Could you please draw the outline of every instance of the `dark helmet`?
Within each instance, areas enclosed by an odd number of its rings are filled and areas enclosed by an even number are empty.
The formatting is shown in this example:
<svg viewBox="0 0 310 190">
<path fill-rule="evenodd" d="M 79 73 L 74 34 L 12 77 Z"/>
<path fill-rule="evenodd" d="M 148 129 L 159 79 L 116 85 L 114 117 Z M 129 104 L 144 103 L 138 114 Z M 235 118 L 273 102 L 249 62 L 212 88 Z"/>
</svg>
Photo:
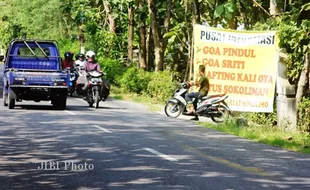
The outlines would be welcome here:
<svg viewBox="0 0 310 190">
<path fill-rule="evenodd" d="M 71 52 L 65 52 L 64 54 L 64 58 L 67 59 L 72 59 L 73 57 L 73 53 Z"/>
<path fill-rule="evenodd" d="M 79 53 L 75 55 L 75 58 L 77 61 L 80 57 L 81 58 L 84 60 L 85 56 L 83 55 L 85 54 Z"/>
<path fill-rule="evenodd" d="M 182 88 L 187 89 L 190 87 L 188 82 L 184 82 L 181 84 Z"/>
<path fill-rule="evenodd" d="M 74 58 L 75 56 L 75 60 L 78 60 L 79 56 L 79 54 L 75 54 Z"/>
<path fill-rule="evenodd" d="M 84 59 L 85 58 L 84 54 L 81 53 L 76 56 L 79 58 L 83 58 Z"/>
</svg>

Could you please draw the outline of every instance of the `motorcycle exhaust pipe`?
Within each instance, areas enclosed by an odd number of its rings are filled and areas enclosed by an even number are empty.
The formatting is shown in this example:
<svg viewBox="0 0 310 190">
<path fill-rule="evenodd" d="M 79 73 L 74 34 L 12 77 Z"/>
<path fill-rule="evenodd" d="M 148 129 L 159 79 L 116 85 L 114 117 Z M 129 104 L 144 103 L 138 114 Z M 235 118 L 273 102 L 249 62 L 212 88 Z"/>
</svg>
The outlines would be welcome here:
<svg viewBox="0 0 310 190">
<path fill-rule="evenodd" d="M 197 109 L 196 113 L 199 114 L 201 114 L 205 111 L 209 112 L 207 113 L 218 112 L 218 106 L 214 106 L 212 105 L 208 107 L 207 106 L 199 107 L 201 108 Z"/>
<path fill-rule="evenodd" d="M 206 108 L 207 110 L 207 106 L 203 106 L 199 108 L 196 110 L 196 112 L 198 115 L 202 114 L 205 110 Z"/>
</svg>

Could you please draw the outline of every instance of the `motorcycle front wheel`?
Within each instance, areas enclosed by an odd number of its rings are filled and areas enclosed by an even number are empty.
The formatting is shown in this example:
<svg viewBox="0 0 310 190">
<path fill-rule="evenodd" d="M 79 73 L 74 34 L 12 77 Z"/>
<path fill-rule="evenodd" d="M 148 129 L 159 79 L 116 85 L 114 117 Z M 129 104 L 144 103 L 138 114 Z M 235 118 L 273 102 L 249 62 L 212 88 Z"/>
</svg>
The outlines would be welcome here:
<svg viewBox="0 0 310 190">
<path fill-rule="evenodd" d="M 100 103 L 99 95 L 99 91 L 97 90 L 95 91 L 94 92 L 94 98 L 95 108 L 99 108 L 99 101 Z"/>
<path fill-rule="evenodd" d="M 93 107 L 93 103 L 94 103 L 92 96 L 92 94 L 87 94 L 87 97 L 86 97 L 89 107 Z"/>
<path fill-rule="evenodd" d="M 70 87 L 69 92 L 70 97 L 73 97 L 73 91 L 75 91 L 71 88 Z"/>
<path fill-rule="evenodd" d="M 169 117 L 177 118 L 182 112 L 184 108 L 183 106 L 174 102 L 168 102 L 165 107 L 165 114 Z"/>
<path fill-rule="evenodd" d="M 230 110 L 225 106 L 221 104 L 218 107 L 218 112 L 216 116 L 211 116 L 212 121 L 216 123 L 223 123 L 228 117 L 230 113 Z"/>
</svg>

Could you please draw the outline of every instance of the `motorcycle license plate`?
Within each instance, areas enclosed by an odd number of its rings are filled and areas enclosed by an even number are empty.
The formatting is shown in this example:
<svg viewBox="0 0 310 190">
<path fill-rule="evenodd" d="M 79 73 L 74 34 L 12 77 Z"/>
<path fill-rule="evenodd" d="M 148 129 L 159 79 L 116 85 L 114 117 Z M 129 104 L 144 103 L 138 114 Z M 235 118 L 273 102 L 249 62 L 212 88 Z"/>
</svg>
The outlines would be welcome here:
<svg viewBox="0 0 310 190">
<path fill-rule="evenodd" d="M 94 78 L 90 80 L 93 82 L 101 82 L 102 81 L 101 78 Z"/>
</svg>

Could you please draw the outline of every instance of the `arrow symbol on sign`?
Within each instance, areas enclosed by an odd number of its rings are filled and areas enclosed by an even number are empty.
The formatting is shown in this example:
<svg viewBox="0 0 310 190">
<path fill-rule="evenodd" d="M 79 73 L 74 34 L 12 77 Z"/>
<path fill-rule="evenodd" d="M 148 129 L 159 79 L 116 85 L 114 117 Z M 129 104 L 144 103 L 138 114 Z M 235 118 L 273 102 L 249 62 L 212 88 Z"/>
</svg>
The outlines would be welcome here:
<svg viewBox="0 0 310 190">
<path fill-rule="evenodd" d="M 196 46 L 196 52 L 198 52 L 202 50 L 199 46 Z"/>
</svg>

